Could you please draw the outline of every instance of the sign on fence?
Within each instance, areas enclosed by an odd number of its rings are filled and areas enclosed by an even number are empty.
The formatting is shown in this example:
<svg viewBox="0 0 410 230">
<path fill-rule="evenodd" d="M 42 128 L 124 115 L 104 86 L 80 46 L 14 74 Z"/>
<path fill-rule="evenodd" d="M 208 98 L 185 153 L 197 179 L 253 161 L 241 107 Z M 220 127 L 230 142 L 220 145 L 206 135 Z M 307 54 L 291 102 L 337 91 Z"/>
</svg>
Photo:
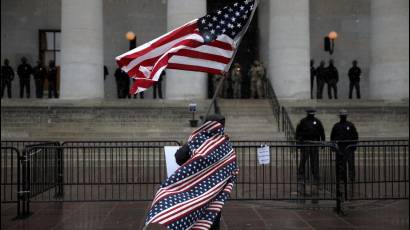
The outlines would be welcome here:
<svg viewBox="0 0 410 230">
<path fill-rule="evenodd" d="M 265 165 L 270 164 L 270 151 L 269 146 L 264 146 L 262 147 L 257 149 L 257 153 L 258 159 L 260 165 Z"/>
<path fill-rule="evenodd" d="M 175 154 L 180 147 L 181 146 L 165 146 L 164 148 L 166 163 L 167 173 L 167 177 L 170 177 L 179 167 L 179 166 L 176 161 L 175 156 Z"/>
</svg>

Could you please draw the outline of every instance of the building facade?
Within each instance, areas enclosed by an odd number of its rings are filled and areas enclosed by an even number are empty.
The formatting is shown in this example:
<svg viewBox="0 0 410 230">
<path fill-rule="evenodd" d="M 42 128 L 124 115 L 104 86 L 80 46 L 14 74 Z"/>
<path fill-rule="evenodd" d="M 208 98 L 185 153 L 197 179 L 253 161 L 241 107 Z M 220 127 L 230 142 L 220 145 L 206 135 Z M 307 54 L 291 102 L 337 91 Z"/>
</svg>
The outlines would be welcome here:
<svg viewBox="0 0 410 230">
<path fill-rule="evenodd" d="M 340 75 L 339 90 L 340 98 L 347 98 L 349 84 L 347 74 L 353 60 L 358 60 L 363 71 L 362 86 L 364 98 L 371 99 L 396 100 L 409 99 L 409 0 L 262 0 L 255 19 L 257 27 L 252 33 L 256 33 L 254 41 L 257 57 L 262 60 L 278 97 L 285 99 L 310 99 L 310 83 L 309 60 L 314 59 L 317 66 L 321 60 L 334 59 Z M 60 83 L 61 97 L 71 99 L 98 98 L 116 98 L 115 80 L 113 76 L 116 68 L 115 57 L 128 50 L 128 42 L 124 36 L 127 31 L 133 31 L 137 36 L 137 44 L 143 44 L 190 20 L 204 15 L 217 1 L 203 0 L 21 0 L 1 0 L 1 59 L 9 58 L 15 71 L 22 55 L 27 57 L 32 65 L 40 58 L 44 60 L 55 59 L 60 67 Z M 168 71 L 164 86 L 167 99 L 198 99 L 207 97 L 207 74 L 178 71 Z M 323 38 L 331 31 L 337 31 L 339 35 L 333 56 L 323 51 Z M 55 31 L 53 48 L 42 49 L 42 32 Z M 18 77 L 13 81 L 14 97 L 18 96 Z M 109 75 L 105 81 L 103 77 L 103 64 L 108 67 Z M 152 91 L 147 91 L 148 98 Z"/>
</svg>

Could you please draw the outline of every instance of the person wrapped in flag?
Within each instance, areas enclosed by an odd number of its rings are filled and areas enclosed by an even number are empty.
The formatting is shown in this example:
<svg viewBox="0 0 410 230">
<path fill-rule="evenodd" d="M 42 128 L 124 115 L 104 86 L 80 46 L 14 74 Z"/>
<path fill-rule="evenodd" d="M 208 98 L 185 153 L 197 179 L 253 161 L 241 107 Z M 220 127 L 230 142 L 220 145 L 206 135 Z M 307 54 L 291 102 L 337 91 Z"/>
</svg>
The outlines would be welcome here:
<svg viewBox="0 0 410 230">
<path fill-rule="evenodd" d="M 239 171 L 236 162 L 236 154 L 228 138 L 224 133 L 224 128 L 225 118 L 219 115 L 213 115 L 206 119 L 207 122 L 201 127 L 193 132 L 189 138 L 187 144 L 176 153 L 176 160 L 181 166 L 176 172 L 163 182 L 156 194 L 146 220 L 146 227 L 152 224 L 158 224 L 170 229 L 219 229 L 220 214 L 224 204 L 229 197 Z"/>
<path fill-rule="evenodd" d="M 201 72 L 217 75 L 223 75 L 228 72 L 232 63 L 241 40 L 248 28 L 258 4 L 258 0 L 241 0 L 200 18 L 194 20 L 154 40 L 121 55 L 115 58 L 119 67 L 135 80 L 130 90 L 131 95 L 142 92 L 153 86 L 160 78 L 162 72 L 166 69 L 172 69 Z"/>
</svg>

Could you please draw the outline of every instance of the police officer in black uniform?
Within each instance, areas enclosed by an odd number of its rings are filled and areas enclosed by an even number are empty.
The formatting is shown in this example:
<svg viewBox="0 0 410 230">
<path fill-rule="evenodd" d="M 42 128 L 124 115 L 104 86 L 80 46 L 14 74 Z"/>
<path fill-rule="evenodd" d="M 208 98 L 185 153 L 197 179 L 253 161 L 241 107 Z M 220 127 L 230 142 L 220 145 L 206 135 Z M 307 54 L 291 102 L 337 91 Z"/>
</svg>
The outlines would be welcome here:
<svg viewBox="0 0 410 230">
<path fill-rule="evenodd" d="M 353 91 L 354 87 L 356 89 L 356 93 L 357 99 L 360 99 L 361 97 L 360 87 L 360 83 L 362 71 L 358 66 L 358 63 L 355 59 L 352 64 L 353 64 L 353 67 L 349 70 L 348 74 L 350 82 L 349 93 L 349 99 L 352 99 L 353 95 Z"/>
<path fill-rule="evenodd" d="M 316 74 L 317 90 L 317 99 L 323 99 L 323 90 L 325 85 L 326 77 L 327 69 L 326 71 L 325 62 L 321 60 L 320 65 L 316 70 Z"/>
<path fill-rule="evenodd" d="M 19 77 L 20 83 L 20 98 L 23 98 L 24 94 L 24 87 L 26 90 L 26 97 L 29 98 L 30 98 L 30 77 L 32 74 L 32 69 L 31 65 L 27 63 L 27 59 L 24 57 L 22 57 L 21 60 L 22 63 L 18 66 L 17 73 Z"/>
<path fill-rule="evenodd" d="M 1 98 L 3 98 L 5 88 L 7 87 L 7 92 L 8 98 L 12 98 L 11 83 L 13 81 L 14 77 L 14 71 L 10 65 L 9 64 L 9 60 L 7 59 L 4 60 L 4 64 L 1 68 Z"/>
<path fill-rule="evenodd" d="M 338 163 L 339 168 L 341 173 L 341 179 L 346 182 L 347 182 L 346 168 L 348 164 L 349 174 L 349 178 L 351 182 L 355 182 L 355 160 L 354 153 L 356 149 L 353 145 L 357 143 L 359 137 L 355 125 L 347 120 L 348 112 L 345 110 L 340 110 L 340 121 L 334 125 L 331 134 L 331 141 L 337 142 L 338 147 L 342 156 Z"/>
<path fill-rule="evenodd" d="M 332 90 L 334 95 L 334 99 L 338 99 L 338 95 L 337 84 L 339 80 L 339 76 L 337 68 L 334 65 L 334 60 L 330 60 L 329 62 L 329 66 L 327 68 L 327 81 L 326 81 L 328 85 L 328 95 L 329 99 L 332 99 Z"/>
<path fill-rule="evenodd" d="M 310 72 L 311 88 L 311 99 L 314 99 L 314 91 L 313 93 L 314 86 L 314 82 L 316 75 L 316 68 L 314 66 L 314 61 L 315 60 L 311 59 L 310 64 Z"/>
<path fill-rule="evenodd" d="M 33 74 L 35 82 L 36 92 L 36 98 L 43 98 L 43 95 L 44 83 L 47 76 L 47 70 L 40 60 L 38 61 L 37 62 L 37 67 L 36 65 L 33 69 Z"/>
<path fill-rule="evenodd" d="M 319 185 L 319 149 L 316 144 L 311 142 L 325 141 L 325 132 L 322 124 L 320 120 L 315 117 L 316 109 L 306 109 L 307 117 L 303 118 L 297 126 L 296 133 L 296 140 L 301 144 L 306 146 L 301 147 L 301 153 L 300 164 L 298 168 L 298 181 L 302 182 L 305 181 L 305 165 L 307 160 L 310 160 L 310 164 L 312 175 L 313 175 L 314 185 Z M 309 147 L 309 144 L 317 146 Z"/>
<path fill-rule="evenodd" d="M 55 63 L 52 59 L 49 63 L 47 81 L 48 79 L 48 98 L 53 98 L 51 97 L 58 98 L 57 87 L 57 66 L 56 68 Z"/>
<path fill-rule="evenodd" d="M 163 71 L 160 76 L 159 80 L 155 83 L 153 90 L 153 98 L 156 99 L 157 99 L 157 93 L 159 97 L 161 99 L 163 99 L 162 92 L 162 85 L 163 77 L 166 76 L 166 72 L 164 71 Z"/>
</svg>

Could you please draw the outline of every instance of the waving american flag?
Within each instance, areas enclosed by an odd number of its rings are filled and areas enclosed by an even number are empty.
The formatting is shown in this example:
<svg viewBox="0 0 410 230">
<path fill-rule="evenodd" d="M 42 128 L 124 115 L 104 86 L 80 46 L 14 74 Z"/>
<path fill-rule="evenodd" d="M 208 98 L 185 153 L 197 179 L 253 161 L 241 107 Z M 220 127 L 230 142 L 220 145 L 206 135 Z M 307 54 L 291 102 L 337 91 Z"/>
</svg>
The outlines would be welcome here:
<svg viewBox="0 0 410 230">
<path fill-rule="evenodd" d="M 192 21 L 156 39 L 119 56 L 116 59 L 118 64 L 130 77 L 135 79 L 134 83 L 130 91 L 133 94 L 144 91 L 154 85 L 159 79 L 162 73 L 166 68 L 210 73 L 213 74 L 222 74 L 228 72 L 237 48 L 251 21 L 257 6 L 257 0 L 242 0 L 218 10 L 203 17 Z"/>
<path fill-rule="evenodd" d="M 224 132 L 223 126 L 217 122 L 208 122 L 192 134 L 188 142 L 188 145 L 192 154 L 190 159 L 165 181 L 163 182 L 154 199 L 146 221 L 146 226 L 153 223 L 162 225 L 170 229 L 209 229 L 219 214 L 233 187 L 238 171 L 236 163 L 236 154 Z"/>
</svg>

